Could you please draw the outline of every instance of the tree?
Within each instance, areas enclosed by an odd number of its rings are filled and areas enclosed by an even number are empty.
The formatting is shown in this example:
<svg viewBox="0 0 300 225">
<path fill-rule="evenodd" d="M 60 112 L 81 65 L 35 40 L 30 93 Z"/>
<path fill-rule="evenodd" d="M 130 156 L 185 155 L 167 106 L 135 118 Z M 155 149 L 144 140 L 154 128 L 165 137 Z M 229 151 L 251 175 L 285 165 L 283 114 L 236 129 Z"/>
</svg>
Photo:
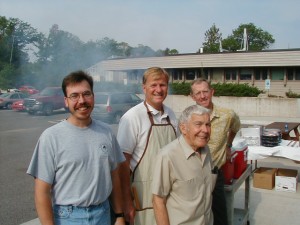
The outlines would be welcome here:
<svg viewBox="0 0 300 225">
<path fill-rule="evenodd" d="M 167 48 L 164 50 L 164 54 L 165 56 L 170 55 L 174 55 L 178 54 L 178 51 L 175 49 L 171 49 Z"/>
<path fill-rule="evenodd" d="M 156 56 L 156 52 L 154 50 L 147 46 L 145 46 L 141 44 L 139 44 L 138 47 L 132 48 L 131 53 L 130 51 L 130 56 L 135 57 L 143 57 L 152 56 Z"/>
<path fill-rule="evenodd" d="M 218 29 L 214 23 L 211 28 L 205 32 L 205 42 L 203 42 L 203 52 L 208 53 L 214 53 L 219 52 L 220 40 L 221 42 L 222 37 L 222 33 L 220 33 L 219 28 Z"/>
<path fill-rule="evenodd" d="M 50 29 L 48 37 L 41 39 L 39 43 L 39 50 L 36 55 L 37 57 L 36 67 L 39 71 L 39 75 L 40 85 L 42 87 L 46 85 L 58 85 L 63 77 L 71 71 L 81 69 L 84 64 L 84 57 L 82 51 L 84 43 L 76 36 L 68 32 L 59 29 L 58 25 L 54 24 Z"/>
<path fill-rule="evenodd" d="M 223 48 L 231 51 L 235 51 L 243 48 L 242 46 L 244 35 L 244 29 L 245 27 L 247 32 L 248 50 L 257 51 L 268 49 L 275 41 L 272 35 L 266 31 L 262 30 L 261 28 L 257 27 L 252 23 L 248 23 L 250 24 L 241 24 L 237 29 L 233 30 L 233 33 L 227 37 L 227 38 L 222 41 Z"/>
<path fill-rule="evenodd" d="M 43 35 L 28 24 L 18 19 L 14 18 L 7 19 L 6 17 L 0 16 L 0 72 L 1 88 L 7 88 L 16 87 L 15 85 L 20 81 L 23 74 L 22 67 L 30 63 L 30 53 L 33 47 L 36 47 L 39 41 Z"/>
</svg>

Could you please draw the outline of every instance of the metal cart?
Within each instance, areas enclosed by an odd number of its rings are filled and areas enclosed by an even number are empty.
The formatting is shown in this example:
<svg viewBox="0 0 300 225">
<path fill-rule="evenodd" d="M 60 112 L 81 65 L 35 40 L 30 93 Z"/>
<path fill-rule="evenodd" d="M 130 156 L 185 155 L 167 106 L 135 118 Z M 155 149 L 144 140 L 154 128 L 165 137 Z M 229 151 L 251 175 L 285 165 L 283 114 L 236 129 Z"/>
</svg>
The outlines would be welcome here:
<svg viewBox="0 0 300 225">
<path fill-rule="evenodd" d="M 247 165 L 247 167 L 243 174 L 230 185 L 226 185 L 224 186 L 225 190 L 226 204 L 227 204 L 228 224 L 231 225 L 246 225 L 244 224 L 250 225 L 249 216 L 249 207 L 250 185 L 250 176 L 252 172 L 252 167 L 251 165 Z M 245 200 L 244 207 L 243 209 L 239 208 L 234 208 L 234 197 L 235 193 L 244 182 L 245 182 Z"/>
</svg>

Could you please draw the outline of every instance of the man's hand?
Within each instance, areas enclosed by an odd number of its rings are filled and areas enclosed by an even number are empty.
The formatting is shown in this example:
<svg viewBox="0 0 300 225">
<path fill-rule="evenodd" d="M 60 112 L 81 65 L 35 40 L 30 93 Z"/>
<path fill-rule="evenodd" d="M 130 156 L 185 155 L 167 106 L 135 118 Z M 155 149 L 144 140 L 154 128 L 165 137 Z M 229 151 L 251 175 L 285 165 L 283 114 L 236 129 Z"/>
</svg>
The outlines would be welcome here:
<svg viewBox="0 0 300 225">
<path fill-rule="evenodd" d="M 134 225 L 134 221 L 135 215 L 136 213 L 135 208 L 132 201 L 125 201 L 124 204 L 124 209 L 123 209 L 124 211 L 125 219 L 130 225 Z"/>
<path fill-rule="evenodd" d="M 117 219 L 116 217 L 115 225 L 125 225 L 125 218 L 123 217 L 118 217 Z"/>
</svg>

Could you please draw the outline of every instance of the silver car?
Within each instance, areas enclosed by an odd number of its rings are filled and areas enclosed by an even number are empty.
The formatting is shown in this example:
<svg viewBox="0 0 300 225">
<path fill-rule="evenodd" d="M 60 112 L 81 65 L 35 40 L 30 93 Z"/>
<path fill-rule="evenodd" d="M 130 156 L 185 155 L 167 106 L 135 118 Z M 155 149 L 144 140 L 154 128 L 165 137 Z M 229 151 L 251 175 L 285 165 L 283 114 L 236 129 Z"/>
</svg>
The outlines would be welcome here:
<svg viewBox="0 0 300 225">
<path fill-rule="evenodd" d="M 4 108 L 11 109 L 13 103 L 20 100 L 24 99 L 29 96 L 25 94 L 20 92 L 8 92 L 0 95 L 0 108 Z"/>
<path fill-rule="evenodd" d="M 132 107 L 142 102 L 142 98 L 141 100 L 137 95 L 133 93 L 119 92 L 112 93 L 106 92 L 95 92 L 95 104 L 94 109 L 92 113 L 92 118 L 101 120 L 105 122 L 114 123 L 118 123 L 123 114 L 127 111 Z"/>
</svg>

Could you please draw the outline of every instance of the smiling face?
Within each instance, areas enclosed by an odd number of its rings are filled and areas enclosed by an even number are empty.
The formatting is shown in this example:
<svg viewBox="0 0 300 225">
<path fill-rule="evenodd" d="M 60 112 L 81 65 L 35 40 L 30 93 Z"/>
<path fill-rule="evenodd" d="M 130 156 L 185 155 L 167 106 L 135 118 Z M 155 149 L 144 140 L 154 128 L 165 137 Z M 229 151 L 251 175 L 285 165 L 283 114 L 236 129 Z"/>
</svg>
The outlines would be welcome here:
<svg viewBox="0 0 300 225">
<path fill-rule="evenodd" d="M 163 102 L 165 99 L 167 95 L 168 89 L 168 82 L 165 76 L 163 75 L 150 75 L 147 79 L 145 83 L 143 85 L 143 90 L 145 95 L 145 99 L 147 103 L 156 109 L 160 111 L 162 110 Z"/>
<path fill-rule="evenodd" d="M 214 90 L 210 88 L 208 83 L 203 81 L 200 83 L 196 83 L 192 85 L 192 96 L 191 96 L 196 103 L 204 107 L 212 110 L 213 105 L 212 104 L 212 99 L 214 92 Z"/>
<path fill-rule="evenodd" d="M 91 87 L 90 87 L 89 83 L 85 80 L 83 80 L 82 82 L 69 84 L 66 88 L 66 93 L 67 97 L 65 97 L 65 103 L 66 107 L 68 107 L 71 114 L 71 115 L 68 119 L 68 121 L 75 125 L 80 126 L 85 126 L 89 124 L 91 120 L 90 116 L 94 106 L 94 95 L 92 95 L 88 97 L 84 97 L 85 94 L 82 95 L 82 93 L 92 93 Z M 73 95 L 78 95 L 79 93 L 79 97 L 78 100 L 73 100 L 69 97 Z"/>
<path fill-rule="evenodd" d="M 197 114 L 192 114 L 188 122 L 180 124 L 180 128 L 181 132 L 185 139 L 187 143 L 191 146 L 194 151 L 197 151 L 200 147 L 204 147 L 208 143 L 210 136 L 211 130 L 209 114 L 207 113 L 201 115 Z"/>
</svg>

